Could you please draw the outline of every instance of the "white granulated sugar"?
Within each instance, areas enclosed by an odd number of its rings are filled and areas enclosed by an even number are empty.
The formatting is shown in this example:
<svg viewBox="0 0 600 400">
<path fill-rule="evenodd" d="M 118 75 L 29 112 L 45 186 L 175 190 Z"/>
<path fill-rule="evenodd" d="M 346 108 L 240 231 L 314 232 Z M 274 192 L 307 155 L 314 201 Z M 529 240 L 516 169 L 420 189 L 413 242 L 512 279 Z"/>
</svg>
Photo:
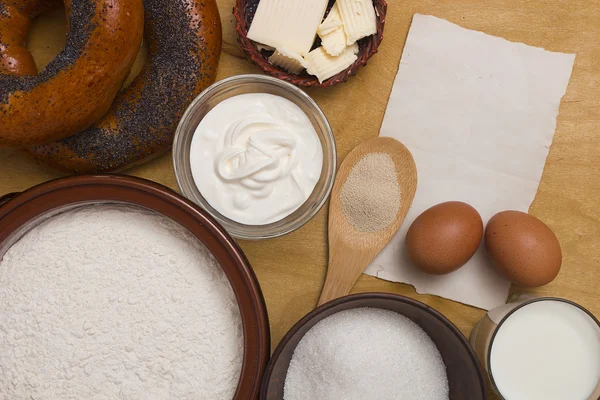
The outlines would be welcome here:
<svg viewBox="0 0 600 400">
<path fill-rule="evenodd" d="M 401 399 L 422 400 L 449 400 L 449 390 L 445 366 L 437 348 L 429 336 L 417 325 L 409 319 L 395 312 L 372 308 L 359 308 L 339 312 L 319 322 L 305 334 L 295 350 L 286 377 L 284 391 L 284 400 L 393 400 Z"/>
<path fill-rule="evenodd" d="M 154 213 L 127 206 L 105 205 L 83 207 L 54 216 L 33 229 L 9 249 L 0 262 L 0 399 L 91 400 L 232 399 L 238 383 L 243 356 L 243 336 L 240 313 L 233 291 L 222 269 L 204 246 L 179 224 Z"/>
</svg>

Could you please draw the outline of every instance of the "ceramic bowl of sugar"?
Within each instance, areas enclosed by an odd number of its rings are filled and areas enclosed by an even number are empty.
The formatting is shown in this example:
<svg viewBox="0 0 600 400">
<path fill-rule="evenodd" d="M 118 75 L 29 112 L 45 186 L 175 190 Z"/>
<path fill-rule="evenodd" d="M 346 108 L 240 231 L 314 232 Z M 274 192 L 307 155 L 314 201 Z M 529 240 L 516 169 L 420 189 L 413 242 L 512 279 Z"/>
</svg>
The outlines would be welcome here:
<svg viewBox="0 0 600 400">
<path fill-rule="evenodd" d="M 131 399 L 178 399 L 245 400 L 257 396 L 270 351 L 267 313 L 259 285 L 245 256 L 226 231 L 199 207 L 165 187 L 142 179 L 122 176 L 78 176 L 48 182 L 28 190 L 7 201 L 0 198 L 0 382 L 0 398 L 13 399 L 37 398 L 61 400 L 126 398 Z"/>
<path fill-rule="evenodd" d="M 487 397 L 484 375 L 476 356 L 465 337 L 451 322 L 429 306 L 406 297 L 381 293 L 363 293 L 344 297 L 325 304 L 302 318 L 284 337 L 273 354 L 262 382 L 260 400 L 292 400 L 325 398 L 371 400 L 394 399 L 429 400 L 483 400 Z"/>
</svg>

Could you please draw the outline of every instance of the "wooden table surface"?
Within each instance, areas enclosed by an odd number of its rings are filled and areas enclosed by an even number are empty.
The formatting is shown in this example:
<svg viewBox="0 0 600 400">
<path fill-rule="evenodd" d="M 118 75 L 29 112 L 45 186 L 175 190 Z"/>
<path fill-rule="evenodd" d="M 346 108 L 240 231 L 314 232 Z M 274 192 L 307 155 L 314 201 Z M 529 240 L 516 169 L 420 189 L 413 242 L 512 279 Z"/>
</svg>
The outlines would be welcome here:
<svg viewBox="0 0 600 400">
<path fill-rule="evenodd" d="M 555 231 L 561 243 L 564 256 L 562 271 L 555 282 L 533 292 L 541 294 L 565 297 L 582 304 L 600 317 L 600 44 L 600 2 L 596 0 L 458 0 L 450 1 L 428 0 L 390 0 L 384 40 L 379 52 L 359 74 L 348 82 L 331 89 L 308 90 L 327 115 L 335 132 L 340 162 L 353 147 L 365 140 L 377 136 L 413 13 L 431 14 L 472 29 L 556 51 L 577 53 L 573 74 L 561 107 L 556 133 L 537 195 L 530 212 L 544 221 Z M 327 265 L 326 206 L 308 225 L 286 237 L 266 241 L 241 243 L 258 276 L 268 306 L 273 348 L 293 324 L 316 305 Z M 362 276 L 353 292 L 377 291 L 397 293 L 418 299 L 442 312 L 467 335 L 484 311 L 433 296 L 417 295 L 411 286 Z M 0 193 L 19 191 L 60 175 L 56 172 L 38 167 L 17 151 L 0 149 Z M 218 79 L 237 74 L 261 72 L 245 59 L 236 41 L 232 11 L 234 0 L 218 0 L 223 23 L 224 45 Z M 63 44 L 64 18 L 60 10 L 40 19 L 33 27 L 30 44 L 40 65 L 47 63 Z M 128 173 L 150 179 L 177 189 L 169 154 Z"/>
</svg>

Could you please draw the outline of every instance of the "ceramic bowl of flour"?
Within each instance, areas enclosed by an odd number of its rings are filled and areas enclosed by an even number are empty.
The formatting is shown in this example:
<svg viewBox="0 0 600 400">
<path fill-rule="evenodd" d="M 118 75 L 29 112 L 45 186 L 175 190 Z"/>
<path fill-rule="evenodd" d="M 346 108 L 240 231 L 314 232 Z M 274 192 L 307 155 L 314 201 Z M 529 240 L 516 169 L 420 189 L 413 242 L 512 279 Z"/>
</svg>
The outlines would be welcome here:
<svg viewBox="0 0 600 400">
<path fill-rule="evenodd" d="M 125 397 L 129 399 L 162 398 L 249 399 L 257 396 L 270 351 L 269 327 L 266 308 L 258 282 L 244 254 L 222 227 L 197 206 L 165 187 L 142 179 L 120 176 L 81 176 L 61 179 L 42 184 L 20 194 L 0 199 L 0 371 L 0 392 L 8 398 L 45 398 L 60 399 Z"/>
<path fill-rule="evenodd" d="M 294 400 L 308 398 L 354 398 L 363 400 L 397 398 L 416 400 L 486 400 L 486 388 L 483 372 L 474 352 L 465 337 L 449 320 L 427 305 L 403 296 L 381 293 L 365 293 L 343 297 L 325 304 L 306 315 L 287 333 L 275 350 L 264 375 L 260 400 Z"/>
</svg>

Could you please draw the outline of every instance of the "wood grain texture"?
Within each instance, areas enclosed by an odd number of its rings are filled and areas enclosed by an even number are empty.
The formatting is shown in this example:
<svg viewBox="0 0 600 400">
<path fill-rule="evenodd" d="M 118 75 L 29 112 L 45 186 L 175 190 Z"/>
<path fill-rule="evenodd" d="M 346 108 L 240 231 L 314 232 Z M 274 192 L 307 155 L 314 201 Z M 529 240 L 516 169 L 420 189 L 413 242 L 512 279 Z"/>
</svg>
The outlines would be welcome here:
<svg viewBox="0 0 600 400">
<path fill-rule="evenodd" d="M 561 243 L 564 257 L 562 271 L 552 284 L 532 292 L 565 297 L 582 304 L 600 317 L 600 161 L 600 14 L 600 0 L 458 0 L 450 1 L 428 0 L 390 0 L 384 37 L 380 50 L 358 74 L 347 82 L 330 89 L 308 89 L 329 119 L 336 136 L 340 162 L 361 141 L 377 137 L 413 13 L 431 14 L 469 28 L 554 51 L 577 53 L 572 77 L 561 106 L 555 135 L 539 190 L 530 211 L 553 229 Z M 316 303 L 324 280 L 327 262 L 326 207 L 303 228 L 285 237 L 267 241 L 241 243 L 259 278 L 267 303 L 274 347 L 294 323 L 313 308 Z M 484 315 L 483 311 L 437 297 L 418 295 L 409 285 L 387 282 L 363 275 L 352 292 L 379 291 L 397 293 L 415 298 L 428 304 L 447 316 L 467 335 L 478 320 Z M 18 191 L 60 175 L 39 167 L 17 151 L 0 150 L 0 193 Z M 247 62 L 236 40 L 232 10 L 235 0 L 218 0 L 222 19 L 224 40 L 218 79 L 242 73 L 261 73 L 260 69 Z M 57 53 L 62 43 L 60 23 L 49 17 L 35 23 L 30 43 L 39 64 Z M 171 160 L 169 154 L 129 172 L 134 175 L 148 178 L 176 189 Z"/>
<path fill-rule="evenodd" d="M 412 155 L 404 145 L 392 138 L 378 137 L 364 142 L 351 151 L 340 166 L 330 199 L 328 226 L 329 260 L 325 282 L 318 303 L 320 305 L 339 297 L 347 295 L 365 269 L 389 242 L 395 235 L 405 218 L 415 195 L 417 184 L 417 172 L 415 163 Z M 348 221 L 342 209 L 341 198 L 341 191 L 350 174 L 357 163 L 369 154 L 387 153 L 391 158 L 395 166 L 397 181 L 400 188 L 402 200 L 401 204 L 392 223 L 384 229 L 376 232 L 360 232 Z"/>
</svg>

